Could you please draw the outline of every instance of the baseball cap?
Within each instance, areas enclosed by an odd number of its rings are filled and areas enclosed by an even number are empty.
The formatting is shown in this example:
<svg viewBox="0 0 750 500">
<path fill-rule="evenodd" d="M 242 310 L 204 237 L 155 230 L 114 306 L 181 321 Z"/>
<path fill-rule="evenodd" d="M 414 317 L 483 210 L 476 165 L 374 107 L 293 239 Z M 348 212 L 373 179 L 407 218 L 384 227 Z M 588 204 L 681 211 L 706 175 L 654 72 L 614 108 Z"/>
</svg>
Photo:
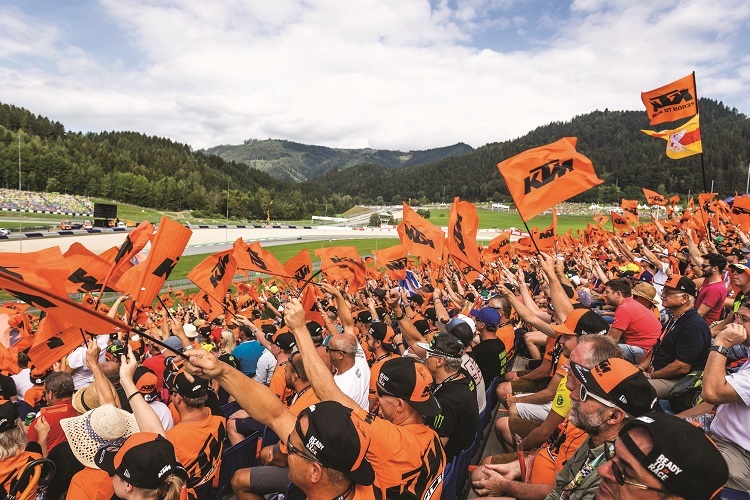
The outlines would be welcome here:
<svg viewBox="0 0 750 500">
<path fill-rule="evenodd" d="M 323 329 L 321 325 L 316 321 L 307 321 L 306 326 L 312 338 L 313 337 L 319 337 L 323 335 Z"/>
<path fill-rule="evenodd" d="M 106 349 L 106 359 L 109 361 L 115 361 L 119 362 L 121 360 L 121 356 L 127 355 L 127 348 L 118 340 L 107 346 Z"/>
<path fill-rule="evenodd" d="M 750 259 L 745 259 L 747 260 L 740 261 L 736 264 L 730 264 L 729 267 L 740 271 L 750 273 Z"/>
<path fill-rule="evenodd" d="M 370 433 L 367 425 L 348 408 L 335 401 L 324 401 L 311 405 L 300 413 L 294 428 L 302 441 L 306 451 L 310 453 L 324 466 L 341 472 L 357 484 L 370 485 L 374 482 L 375 474 L 371 465 L 365 456 L 370 443 Z M 308 421 L 307 432 L 303 433 L 300 423 L 300 419 L 306 416 Z"/>
<path fill-rule="evenodd" d="M 0 404 L 0 433 L 13 429 L 17 427 L 16 421 L 19 417 L 18 411 L 15 405 L 9 401 Z"/>
<path fill-rule="evenodd" d="M 489 307 L 483 307 L 485 308 L 471 310 L 470 315 L 478 320 L 483 322 L 487 326 L 493 327 L 499 325 L 501 318 L 499 313 L 496 309 Z"/>
<path fill-rule="evenodd" d="M 195 339 L 197 336 L 197 328 L 192 324 L 184 324 L 183 326 L 183 330 L 185 334 L 185 336 L 189 339 Z"/>
<path fill-rule="evenodd" d="M 47 376 L 55 370 L 51 367 L 45 371 L 41 371 L 33 367 L 30 372 L 30 380 L 32 384 L 37 385 L 42 385 Z"/>
<path fill-rule="evenodd" d="M 634 419 L 625 425 L 619 433 L 620 440 L 641 465 L 663 483 L 664 487 L 672 493 L 688 500 L 712 499 L 728 480 L 729 474 L 726 462 L 714 444 L 701 429 L 677 417 L 659 412 L 651 412 Z M 653 444 L 653 448 L 648 455 L 644 454 L 631 438 L 628 431 L 638 427 L 643 428 L 650 434 Z"/>
<path fill-rule="evenodd" d="M 381 322 L 374 322 L 370 327 L 368 331 L 371 336 L 375 339 L 380 341 L 384 344 L 388 344 L 389 345 L 393 344 L 395 334 L 393 328 L 385 323 Z"/>
<path fill-rule="evenodd" d="M 156 388 L 157 382 L 157 378 L 154 371 L 144 366 L 141 365 L 136 368 L 133 377 L 133 381 L 137 389 L 143 396 L 148 403 L 157 399 L 157 392 Z"/>
<path fill-rule="evenodd" d="M 168 440 L 158 434 L 146 432 L 139 432 L 129 437 L 121 446 L 110 445 L 100 448 L 94 459 L 95 464 L 101 469 L 112 475 L 116 474 L 134 486 L 146 489 L 157 489 L 169 475 L 176 474 L 186 480 L 188 474 L 177 461 L 175 456 L 174 447 Z"/>
<path fill-rule="evenodd" d="M 461 358 L 463 353 L 464 346 L 462 342 L 458 340 L 455 336 L 449 333 L 446 333 L 433 336 L 432 340 L 429 344 L 425 343 L 417 343 L 417 345 L 425 350 L 431 355 L 450 358 Z"/>
<path fill-rule="evenodd" d="M 363 310 L 359 311 L 354 314 L 354 318 L 363 323 L 368 323 L 372 322 L 372 315 L 370 311 L 368 310 Z"/>
<path fill-rule="evenodd" d="M 174 354 L 172 351 L 177 352 L 182 352 L 183 350 L 182 346 L 182 342 L 177 336 L 171 336 L 161 342 L 171 349 L 171 351 L 165 353 L 168 357 Z M 166 349 L 162 349 L 162 352 L 169 351 Z"/>
<path fill-rule="evenodd" d="M 275 294 L 279 291 L 277 286 L 275 285 L 271 285 L 268 289 L 270 293 Z"/>
<path fill-rule="evenodd" d="M 409 297 L 409 301 L 412 301 L 421 306 L 424 304 L 424 299 L 421 295 L 417 294 L 414 294 Z"/>
<path fill-rule="evenodd" d="M 589 309 L 581 308 L 583 309 L 575 309 L 567 316 L 565 321 L 561 324 L 551 324 L 552 329 L 557 332 L 566 335 L 575 335 L 598 334 L 608 331 L 609 325 L 603 318 L 593 311 Z"/>
<path fill-rule="evenodd" d="M 450 332 L 454 326 L 462 322 L 468 324 L 472 331 L 472 333 L 476 333 L 476 325 L 474 319 L 468 316 L 462 314 L 458 314 L 446 324 L 446 330 Z"/>
<path fill-rule="evenodd" d="M 431 393 L 433 378 L 429 371 L 424 365 L 409 357 L 401 357 L 388 360 L 382 365 L 377 382 L 377 389 L 384 393 L 404 400 L 423 415 L 430 417 L 437 416 L 441 411 L 440 405 Z"/>
<path fill-rule="evenodd" d="M 617 358 L 610 358 L 590 369 L 570 360 L 570 370 L 579 382 L 590 392 L 614 404 L 632 416 L 639 416 L 654 409 L 657 399 L 656 392 L 642 372 L 633 364 L 623 359 Z"/>
<path fill-rule="evenodd" d="M 271 342 L 280 348 L 284 351 L 290 351 L 296 344 L 296 340 L 291 332 L 287 328 L 283 328 L 278 330 L 271 338 Z"/>
<path fill-rule="evenodd" d="M 696 296 L 697 292 L 697 288 L 694 282 L 688 278 L 677 274 L 674 274 L 665 282 L 664 287 L 666 288 L 670 288 L 689 294 L 687 295 Z"/>
<path fill-rule="evenodd" d="M 199 377 L 193 376 L 193 382 L 189 381 L 184 372 L 178 371 L 174 377 L 170 377 L 170 389 L 184 397 L 189 398 L 199 398 L 206 394 L 208 389 L 208 381 Z M 167 382 L 167 378 L 165 375 L 165 385 Z"/>
</svg>

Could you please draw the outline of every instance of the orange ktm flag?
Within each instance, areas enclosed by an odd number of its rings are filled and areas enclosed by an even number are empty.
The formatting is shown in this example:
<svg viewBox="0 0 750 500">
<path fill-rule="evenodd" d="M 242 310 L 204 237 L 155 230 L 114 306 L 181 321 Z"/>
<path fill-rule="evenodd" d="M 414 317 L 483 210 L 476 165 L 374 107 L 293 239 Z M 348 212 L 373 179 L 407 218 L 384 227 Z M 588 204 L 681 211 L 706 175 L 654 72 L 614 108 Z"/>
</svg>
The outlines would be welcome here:
<svg viewBox="0 0 750 500">
<path fill-rule="evenodd" d="M 605 225 L 608 221 L 609 219 L 610 218 L 601 214 L 597 214 L 597 215 L 593 217 L 593 219 L 597 224 L 601 226 Z"/>
<path fill-rule="evenodd" d="M 0 253 L 0 271 L 13 274 L 23 280 L 51 290 L 64 290 L 66 278 L 69 274 L 69 269 L 58 246 L 38 251 L 25 253 L 14 253 L 6 252 Z"/>
<path fill-rule="evenodd" d="M 237 268 L 242 271 L 252 271 L 275 276 L 290 277 L 289 273 L 273 254 L 262 248 L 258 241 L 248 244 L 243 241 L 242 238 L 238 238 L 233 245 L 234 257 L 237 262 Z"/>
<path fill-rule="evenodd" d="M 132 231 L 127 235 L 125 241 L 120 247 L 117 252 L 113 257 L 111 266 L 103 281 L 103 287 L 113 279 L 116 281 L 120 279 L 123 268 L 130 266 L 130 260 L 138 254 L 148 243 L 153 235 L 154 227 L 149 221 L 143 221 Z M 108 260 L 102 253 L 101 257 Z"/>
<path fill-rule="evenodd" d="M 193 268 L 187 276 L 187 278 L 220 303 L 224 301 L 226 292 L 231 284 L 236 272 L 237 267 L 237 263 L 233 255 L 233 250 L 227 250 L 227 251 L 215 253 L 209 256 Z"/>
<path fill-rule="evenodd" d="M 636 200 L 629 200 L 621 199 L 621 207 L 623 211 L 623 215 L 629 219 L 632 222 L 636 224 L 639 222 L 638 209 L 638 205 Z"/>
<path fill-rule="evenodd" d="M 145 261 L 135 266 L 125 273 L 116 286 L 129 295 L 139 304 L 150 306 L 168 278 L 181 256 L 192 234 L 190 229 L 173 220 L 163 216 L 158 227 L 158 231 L 153 239 L 149 253 Z"/>
<path fill-rule="evenodd" d="M 665 206 L 667 203 L 667 199 L 662 195 L 657 192 L 643 188 L 642 189 L 646 199 L 648 205 L 652 205 Z"/>
<path fill-rule="evenodd" d="M 700 133 L 699 115 L 695 115 L 692 119 L 675 129 L 665 130 L 658 132 L 647 130 L 641 130 L 645 133 L 650 136 L 663 139 L 667 141 L 666 152 L 667 156 L 672 159 L 679 159 L 702 153 L 702 145 Z"/>
<path fill-rule="evenodd" d="M 307 280 L 312 273 L 312 263 L 310 254 L 308 249 L 303 249 L 284 263 L 283 266 L 288 274 L 291 278 L 300 282 Z"/>
<path fill-rule="evenodd" d="M 37 371 L 45 371 L 51 367 L 62 358 L 69 354 L 83 343 L 83 335 L 82 331 L 79 327 L 67 325 L 64 329 L 56 332 L 50 337 L 43 342 L 36 344 L 29 349 L 28 354 L 31 362 Z"/>
<path fill-rule="evenodd" d="M 490 241 L 489 246 L 482 251 L 482 258 L 487 261 L 495 261 L 511 253 L 510 242 L 510 231 L 505 231 Z"/>
<path fill-rule="evenodd" d="M 592 162 L 586 157 L 576 151 L 577 137 L 565 137 L 552 144 L 531 149 L 499 163 L 497 167 L 504 179 L 523 221 L 527 221 L 540 213 L 553 206 L 602 183 L 595 173 Z"/>
<path fill-rule="evenodd" d="M 111 269 L 111 264 L 84 247 L 80 242 L 74 242 L 63 256 L 65 261 L 69 268 L 69 272 L 66 283 L 66 293 L 76 293 L 99 292 L 105 286 L 104 282 Z M 115 289 L 108 287 L 104 291 L 114 292 Z"/>
<path fill-rule="evenodd" d="M 406 274 L 408 257 L 408 253 L 405 247 L 399 244 L 392 247 L 380 250 L 373 250 L 372 252 L 375 257 L 377 265 L 386 269 L 386 273 L 392 280 L 402 280 L 406 279 Z"/>
<path fill-rule="evenodd" d="M 627 218 L 615 212 L 611 212 L 612 221 L 614 229 L 629 229 L 629 223 Z"/>
<path fill-rule="evenodd" d="M 366 272 L 364 262 L 358 254 L 356 247 L 348 247 L 340 246 L 317 249 L 313 252 L 321 259 L 321 269 L 323 273 L 329 280 L 343 281 L 349 281 L 350 284 L 349 293 L 356 291 L 364 285 Z"/>
<path fill-rule="evenodd" d="M 646 108 L 651 125 L 675 121 L 692 116 L 697 114 L 697 95 L 695 87 L 695 74 L 691 73 L 683 78 L 653 90 L 641 93 L 642 102 Z"/>
<path fill-rule="evenodd" d="M 447 247 L 450 255 L 462 262 L 469 267 L 475 270 L 481 269 L 480 256 L 476 241 L 476 237 L 479 224 L 479 220 L 475 205 L 466 201 L 460 201 L 460 197 L 456 197 L 450 210 L 449 217 Z"/>
<path fill-rule="evenodd" d="M 536 243 L 536 246 L 541 250 L 553 250 L 555 245 L 555 236 L 557 232 L 556 228 L 557 226 L 557 218 L 556 211 L 553 207 L 553 218 L 552 223 L 548 227 L 541 231 L 539 231 L 535 227 L 531 232 L 531 236 Z"/>
<path fill-rule="evenodd" d="M 424 260 L 428 260 L 438 265 L 442 264 L 443 259 L 445 235 L 442 230 L 438 228 L 419 215 L 408 205 L 404 202 L 403 207 L 403 219 L 401 224 L 399 224 L 397 229 L 401 242 L 410 254 L 417 256 Z"/>
<path fill-rule="evenodd" d="M 735 196 L 731 212 L 731 218 L 734 224 L 738 225 L 746 233 L 750 228 L 750 196 L 745 195 L 741 196 Z"/>
<path fill-rule="evenodd" d="M 323 296 L 316 286 L 311 284 L 305 287 L 301 295 L 300 301 L 305 311 L 305 319 L 308 321 L 316 321 L 319 325 L 324 325 L 325 321 L 322 315 L 318 309 L 316 299 L 317 299 Z"/>
</svg>

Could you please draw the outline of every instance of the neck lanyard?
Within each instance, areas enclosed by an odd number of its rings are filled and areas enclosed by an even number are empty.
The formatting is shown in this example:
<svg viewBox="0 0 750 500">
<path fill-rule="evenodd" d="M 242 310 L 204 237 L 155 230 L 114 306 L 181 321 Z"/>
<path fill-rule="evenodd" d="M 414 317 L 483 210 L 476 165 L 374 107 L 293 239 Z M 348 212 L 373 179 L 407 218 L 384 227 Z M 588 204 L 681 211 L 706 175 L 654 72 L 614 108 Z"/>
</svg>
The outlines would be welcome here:
<svg viewBox="0 0 750 500">
<path fill-rule="evenodd" d="M 456 379 L 461 375 L 460 371 L 458 371 L 445 379 L 439 384 L 438 384 L 432 392 L 434 394 L 441 388 L 443 384 L 448 383 Z"/>
<path fill-rule="evenodd" d="M 348 496 L 354 492 L 355 487 L 355 483 L 353 481 L 350 485 L 344 492 L 337 496 L 332 499 L 333 500 L 345 500 Z"/>
<path fill-rule="evenodd" d="M 604 452 L 602 452 L 592 461 L 590 455 L 581 469 L 565 487 L 561 496 L 561 500 L 566 500 L 570 497 L 570 492 L 580 487 L 585 478 L 605 460 Z"/>
</svg>

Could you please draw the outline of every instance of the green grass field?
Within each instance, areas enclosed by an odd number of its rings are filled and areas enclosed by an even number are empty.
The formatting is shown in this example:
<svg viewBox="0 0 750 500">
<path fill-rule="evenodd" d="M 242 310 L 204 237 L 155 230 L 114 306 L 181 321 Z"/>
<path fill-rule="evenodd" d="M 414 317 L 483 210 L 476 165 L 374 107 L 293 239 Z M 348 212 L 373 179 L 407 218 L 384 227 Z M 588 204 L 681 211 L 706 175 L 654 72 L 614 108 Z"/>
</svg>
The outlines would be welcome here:
<svg viewBox="0 0 750 500">
<path fill-rule="evenodd" d="M 479 229 L 502 228 L 506 228 L 513 227 L 524 230 L 523 222 L 516 211 L 505 212 L 493 211 L 484 209 L 476 209 L 480 220 Z M 578 229 L 585 230 L 587 222 L 594 222 L 590 217 L 566 216 L 558 216 L 558 233 L 564 233 L 571 227 L 574 231 Z M 429 221 L 438 226 L 448 226 L 449 209 L 431 209 Z M 537 227 L 543 229 L 549 226 L 552 221 L 552 215 L 541 215 L 528 222 L 529 228 Z"/>
</svg>

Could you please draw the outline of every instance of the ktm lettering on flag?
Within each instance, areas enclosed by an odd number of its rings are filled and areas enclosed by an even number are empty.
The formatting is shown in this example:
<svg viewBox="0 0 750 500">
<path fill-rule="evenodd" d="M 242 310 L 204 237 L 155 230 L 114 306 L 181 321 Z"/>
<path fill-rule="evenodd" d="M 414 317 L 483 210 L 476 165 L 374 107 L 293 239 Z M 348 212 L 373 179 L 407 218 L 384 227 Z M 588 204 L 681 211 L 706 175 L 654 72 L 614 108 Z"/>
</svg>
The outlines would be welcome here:
<svg viewBox="0 0 750 500">
<path fill-rule="evenodd" d="M 552 223 L 548 227 L 541 231 L 538 231 L 537 228 L 533 228 L 531 232 L 531 237 L 536 241 L 537 247 L 541 250 L 552 250 L 555 246 L 555 240 L 557 221 L 556 211 L 553 207 L 553 218 Z"/>
<path fill-rule="evenodd" d="M 476 236 L 479 224 L 476 208 L 472 203 L 464 201 L 460 201 L 460 197 L 456 197 L 450 210 L 449 217 L 447 247 L 450 255 L 462 262 L 476 271 L 481 268 L 479 251 L 476 242 Z"/>
<path fill-rule="evenodd" d="M 591 161 L 575 149 L 577 139 L 573 137 L 566 137 L 552 144 L 531 149 L 499 163 L 497 167 L 504 179 L 523 221 L 527 221 L 542 212 L 555 205 L 604 182 L 597 177 Z"/>
<path fill-rule="evenodd" d="M 482 253 L 482 258 L 487 261 L 494 261 L 511 253 L 510 240 L 510 231 L 505 231 L 490 241 L 488 246 Z"/>
<path fill-rule="evenodd" d="M 124 274 L 117 284 L 119 288 L 140 304 L 150 306 L 168 278 L 181 256 L 192 234 L 190 229 L 167 217 L 162 217 L 158 227 L 158 231 L 152 241 L 151 248 L 145 261 L 135 266 Z"/>
<path fill-rule="evenodd" d="M 615 212 L 611 212 L 611 216 L 614 229 L 629 229 L 629 223 L 627 218 Z"/>
<path fill-rule="evenodd" d="M 408 259 L 408 253 L 405 247 L 401 244 L 381 250 L 373 250 L 372 252 L 375 257 L 377 265 L 386 269 L 387 276 L 394 280 L 402 280 L 406 279 L 406 274 Z"/>
<path fill-rule="evenodd" d="M 222 302 L 228 289 L 231 284 L 236 272 L 237 266 L 236 260 L 233 256 L 233 250 L 229 250 L 216 253 L 209 256 L 191 270 L 187 277 L 191 281 L 217 301 Z"/>
<path fill-rule="evenodd" d="M 75 242 L 70 247 L 63 256 L 65 261 L 69 268 L 70 273 L 67 277 L 66 284 L 66 293 L 76 293 L 99 292 L 104 286 L 105 280 L 111 269 L 111 264 L 84 247 L 81 243 Z M 105 291 L 112 292 L 116 290 L 110 287 L 106 287 Z"/>
<path fill-rule="evenodd" d="M 610 218 L 601 214 L 597 214 L 597 215 L 593 217 L 593 219 L 597 224 L 601 226 L 605 225 L 608 221 L 609 219 Z"/>
<path fill-rule="evenodd" d="M 632 222 L 637 224 L 639 222 L 638 209 L 638 205 L 636 200 L 629 200 L 621 199 L 621 207 L 623 211 L 623 215 L 629 219 Z"/>
<path fill-rule="evenodd" d="M 345 281 L 349 281 L 350 284 L 349 293 L 356 291 L 365 284 L 365 266 L 355 247 L 342 246 L 319 249 L 314 250 L 315 255 L 321 258 L 321 269 L 324 275 L 330 280 Z"/>
<path fill-rule="evenodd" d="M 308 249 L 304 249 L 285 262 L 283 266 L 290 277 L 288 281 L 292 279 L 296 280 L 299 282 L 306 280 L 312 274 L 312 263 L 310 254 Z"/>
<path fill-rule="evenodd" d="M 662 195 L 657 192 L 643 188 L 642 189 L 646 199 L 648 205 L 652 205 L 665 206 L 667 203 L 667 199 Z"/>
<path fill-rule="evenodd" d="M 750 196 L 745 195 L 741 196 L 735 196 L 731 211 L 731 218 L 734 224 L 738 225 L 742 231 L 747 232 L 750 228 Z"/>
<path fill-rule="evenodd" d="M 401 242 L 410 254 L 440 265 L 443 261 L 445 235 L 442 230 L 438 228 L 416 213 L 411 207 L 404 203 L 403 206 L 403 219 L 401 224 L 399 224 L 397 229 Z"/>
<path fill-rule="evenodd" d="M 683 78 L 653 90 L 641 93 L 642 102 L 646 108 L 651 126 L 661 123 L 672 122 L 695 115 L 697 111 L 697 97 L 695 86 L 694 72 Z"/>
<path fill-rule="evenodd" d="M 253 271 L 274 276 L 289 277 L 289 273 L 273 254 L 262 248 L 259 242 L 253 242 L 248 245 L 240 237 L 235 242 L 233 247 L 234 257 L 237 262 L 237 268 L 243 271 Z"/>
<path fill-rule="evenodd" d="M 676 129 L 666 130 L 656 132 L 648 130 L 641 130 L 645 133 L 650 136 L 663 139 L 667 141 L 666 152 L 667 156 L 672 159 L 679 159 L 702 153 L 702 145 L 700 133 L 699 119 L 699 115 L 695 115 L 692 119 Z"/>
</svg>

